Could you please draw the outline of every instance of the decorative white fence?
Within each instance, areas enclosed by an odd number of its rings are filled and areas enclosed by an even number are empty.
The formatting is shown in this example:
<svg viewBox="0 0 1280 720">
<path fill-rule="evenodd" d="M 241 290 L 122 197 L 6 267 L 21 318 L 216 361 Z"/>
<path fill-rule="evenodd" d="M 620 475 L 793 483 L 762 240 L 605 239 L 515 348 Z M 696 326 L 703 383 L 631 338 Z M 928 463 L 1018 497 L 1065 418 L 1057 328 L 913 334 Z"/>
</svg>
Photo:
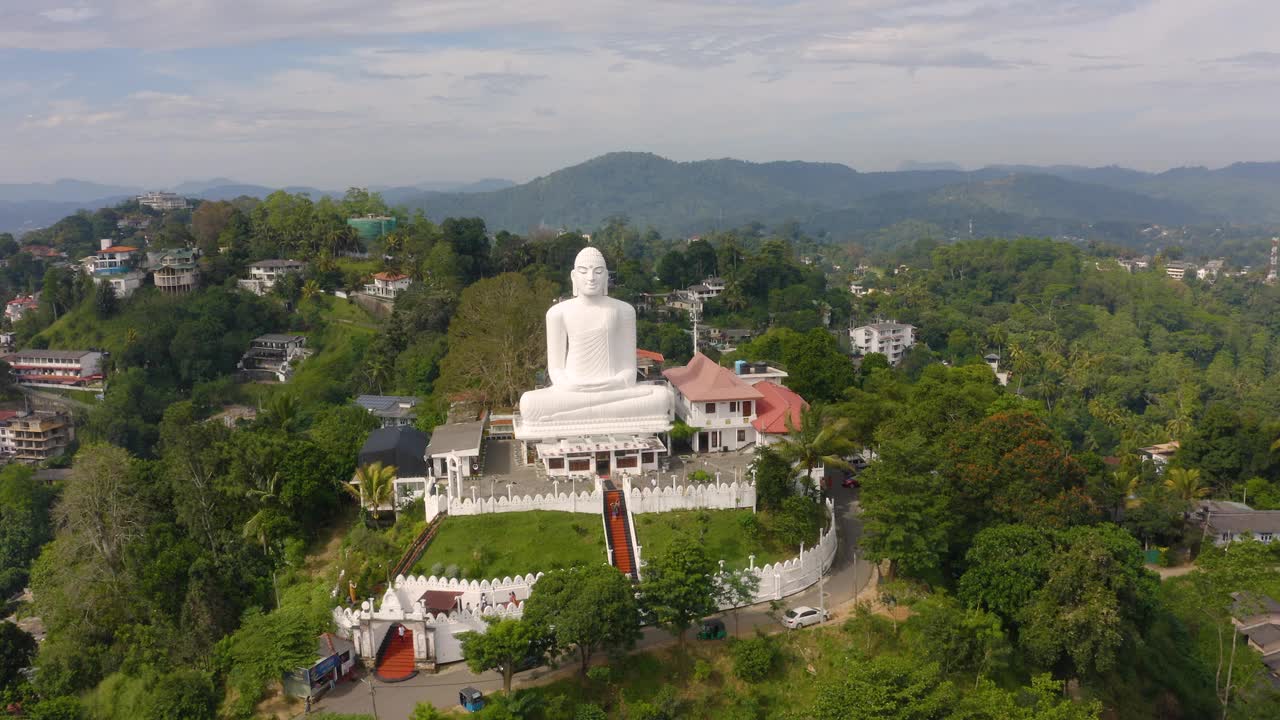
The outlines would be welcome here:
<svg viewBox="0 0 1280 720">
<path fill-rule="evenodd" d="M 603 512 L 603 493 L 585 490 L 577 493 L 563 492 L 557 494 L 513 496 L 509 499 L 505 494 L 489 498 L 451 498 L 448 503 L 448 514 L 457 516 L 537 510 L 544 510 L 598 514 Z"/>
<path fill-rule="evenodd" d="M 634 484 L 627 478 L 624 482 L 628 508 L 632 513 L 663 512 L 678 510 L 755 508 L 756 490 L 753 482 L 707 483 L 675 486 L 643 486 L 638 482 Z"/>
<path fill-rule="evenodd" d="M 826 501 L 830 525 L 820 536 L 818 543 L 812 548 L 803 549 L 798 556 L 779 563 L 771 564 L 751 569 L 760 580 L 753 604 L 782 598 L 802 591 L 818 582 L 819 577 L 829 569 L 834 561 L 838 546 L 833 501 Z M 731 609 L 726 604 L 722 609 Z"/>
</svg>

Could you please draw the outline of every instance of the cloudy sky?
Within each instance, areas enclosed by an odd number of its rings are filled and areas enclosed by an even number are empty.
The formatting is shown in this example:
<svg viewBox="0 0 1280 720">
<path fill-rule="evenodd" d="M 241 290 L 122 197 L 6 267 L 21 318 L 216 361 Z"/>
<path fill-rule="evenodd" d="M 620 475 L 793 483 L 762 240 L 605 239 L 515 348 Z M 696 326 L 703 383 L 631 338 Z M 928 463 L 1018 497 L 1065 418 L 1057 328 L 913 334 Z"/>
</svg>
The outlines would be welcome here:
<svg viewBox="0 0 1280 720">
<path fill-rule="evenodd" d="M 504 177 L 522 181 L 612 150 L 646 150 L 679 160 L 723 157 L 835 161 L 860 169 L 893 169 L 905 162 L 1119 164 L 1147 169 L 1280 158 L 1280 2 L 1272 0 L 578 0 L 0 0 L 0 182 L 46 181 L 61 177 L 156 185 L 223 175 L 247 182 L 331 187 Z"/>
</svg>

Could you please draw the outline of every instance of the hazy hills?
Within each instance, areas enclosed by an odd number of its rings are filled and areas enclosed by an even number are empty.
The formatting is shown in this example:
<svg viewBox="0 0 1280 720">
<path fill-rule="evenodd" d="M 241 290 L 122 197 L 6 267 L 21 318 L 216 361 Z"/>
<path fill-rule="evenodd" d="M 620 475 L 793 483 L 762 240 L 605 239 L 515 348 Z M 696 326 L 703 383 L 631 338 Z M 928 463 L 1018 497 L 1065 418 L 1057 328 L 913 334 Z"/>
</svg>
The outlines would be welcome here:
<svg viewBox="0 0 1280 720">
<path fill-rule="evenodd" d="M 612 215 L 627 215 L 636 226 L 653 226 L 668 235 L 696 233 L 758 221 L 771 226 L 791 219 L 800 222 L 810 233 L 842 237 L 861 236 L 909 219 L 929 222 L 953 234 L 965 233 L 972 221 L 976 234 L 1089 234 L 1098 223 L 1218 224 L 1257 225 L 1280 224 L 1280 163 L 1238 163 L 1222 168 L 1185 167 L 1154 174 L 1115 166 L 993 166 L 969 172 L 945 163 L 916 163 L 894 172 L 860 172 L 841 164 L 791 161 L 759 163 L 730 159 L 677 162 L 650 153 L 609 153 L 519 185 L 494 178 L 469 184 L 426 182 L 411 186 L 375 186 L 389 204 L 424 210 L 431 217 L 482 216 L 492 230 L 522 232 L 542 225 L 590 230 Z M 80 207 L 100 207 L 138 193 L 140 189 L 64 180 L 48 185 L 0 185 L 0 231 L 27 229 L 50 223 Z M 217 178 L 181 184 L 173 189 L 189 197 L 219 200 L 245 195 L 264 197 L 276 188 Z M 339 196 L 341 191 L 287 186 L 289 192 Z"/>
<path fill-rule="evenodd" d="M 638 226 L 652 225 L 665 233 L 693 233 L 755 220 L 771 225 L 792 218 L 813 231 L 839 235 L 872 230 L 909 219 L 924 220 L 950 228 L 981 217 L 994 221 L 984 232 L 1045 232 L 1050 227 L 1064 232 L 1082 224 L 1109 222 L 1180 224 L 1227 220 L 1239 223 L 1280 222 L 1280 204 L 1267 205 L 1266 197 L 1280 198 L 1280 182 L 1264 169 L 1242 179 L 1236 166 L 1217 171 L 1198 169 L 1152 174 L 1120 168 L 1030 167 L 994 167 L 973 171 L 939 169 L 862 173 L 840 164 L 795 162 L 751 163 L 729 159 L 680 163 L 647 153 L 611 153 L 517 186 L 483 194 L 429 193 L 405 199 L 410 206 L 423 208 L 429 216 L 480 215 L 493 228 L 522 232 L 541 225 L 590 229 L 612 214 L 625 214 Z M 1205 184 L 1223 188 L 1218 196 L 1205 191 Z"/>
</svg>

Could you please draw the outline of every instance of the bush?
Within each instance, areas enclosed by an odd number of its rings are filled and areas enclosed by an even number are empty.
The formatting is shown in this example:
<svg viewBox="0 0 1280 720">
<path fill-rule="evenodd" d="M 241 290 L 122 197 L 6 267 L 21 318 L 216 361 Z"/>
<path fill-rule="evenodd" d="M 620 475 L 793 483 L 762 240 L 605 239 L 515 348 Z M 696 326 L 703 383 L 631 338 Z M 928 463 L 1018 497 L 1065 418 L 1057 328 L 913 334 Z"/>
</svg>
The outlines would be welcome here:
<svg viewBox="0 0 1280 720">
<path fill-rule="evenodd" d="M 689 473 L 688 477 L 689 483 L 707 483 L 712 481 L 713 477 L 708 471 L 700 469 Z"/>
<path fill-rule="evenodd" d="M 41 701 L 29 710 L 28 715 L 31 720 L 82 720 L 85 716 L 83 707 L 79 699 L 73 696 L 63 696 Z"/>
<path fill-rule="evenodd" d="M 744 538 L 754 543 L 758 542 L 762 534 L 763 528 L 757 515 L 753 513 L 751 514 L 742 515 L 739 519 L 740 528 Z"/>
<path fill-rule="evenodd" d="M 438 578 L 444 576 L 445 567 L 443 563 L 439 562 L 435 562 L 430 569 L 430 575 Z"/>
<path fill-rule="evenodd" d="M 709 679 L 713 671 L 711 664 L 702 659 L 696 659 L 692 674 L 693 680 L 699 684 L 704 683 Z"/>
<path fill-rule="evenodd" d="M 460 572 L 458 565 L 450 563 L 444 570 L 444 577 L 451 579 L 458 579 Z"/>
<path fill-rule="evenodd" d="M 609 684 L 612 678 L 612 674 L 611 669 L 607 666 L 596 666 L 590 668 L 587 672 L 587 676 L 591 681 L 605 685 Z"/>
<path fill-rule="evenodd" d="M 773 639 L 766 636 L 758 636 L 754 638 L 735 641 L 732 647 L 732 653 L 734 672 L 737 677 L 746 682 L 756 683 L 765 679 L 773 669 L 778 657 L 778 649 Z"/>
<path fill-rule="evenodd" d="M 608 716 L 602 708 L 593 704 L 583 704 L 578 707 L 574 715 L 574 720 L 608 720 Z"/>
</svg>

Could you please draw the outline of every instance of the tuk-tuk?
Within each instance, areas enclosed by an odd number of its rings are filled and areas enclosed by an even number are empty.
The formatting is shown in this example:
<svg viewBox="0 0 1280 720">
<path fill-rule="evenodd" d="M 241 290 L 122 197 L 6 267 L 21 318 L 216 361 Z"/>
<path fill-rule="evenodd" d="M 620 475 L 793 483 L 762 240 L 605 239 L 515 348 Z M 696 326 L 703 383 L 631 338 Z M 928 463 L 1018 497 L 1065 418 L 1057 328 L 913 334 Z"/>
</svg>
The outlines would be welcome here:
<svg viewBox="0 0 1280 720">
<path fill-rule="evenodd" d="M 469 686 L 462 689 L 459 693 L 459 701 L 461 706 L 466 710 L 470 712 L 479 712 L 485 705 L 483 694 L 474 687 Z"/>
<path fill-rule="evenodd" d="M 701 624 L 696 637 L 700 640 L 715 640 L 724 639 L 727 635 L 723 621 L 717 618 L 704 620 Z"/>
</svg>

